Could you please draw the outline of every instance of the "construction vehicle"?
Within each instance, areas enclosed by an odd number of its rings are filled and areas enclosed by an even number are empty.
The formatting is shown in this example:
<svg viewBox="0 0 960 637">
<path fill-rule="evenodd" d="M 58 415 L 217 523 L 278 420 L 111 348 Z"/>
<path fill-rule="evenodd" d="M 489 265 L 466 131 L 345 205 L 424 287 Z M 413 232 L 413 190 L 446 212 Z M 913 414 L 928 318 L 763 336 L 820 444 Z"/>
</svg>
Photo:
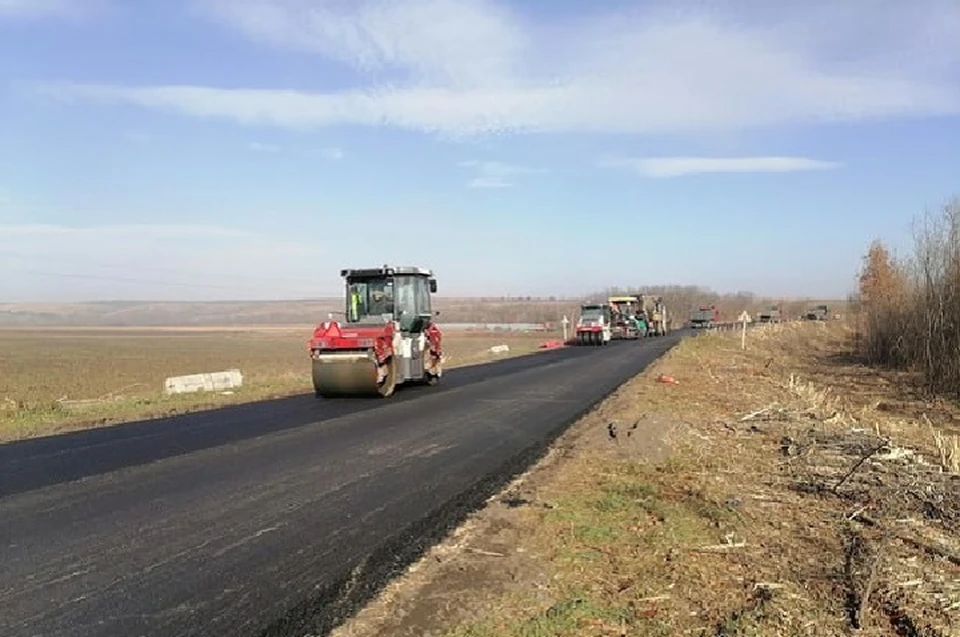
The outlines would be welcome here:
<svg viewBox="0 0 960 637">
<path fill-rule="evenodd" d="M 829 309 L 827 305 L 817 305 L 807 311 L 805 318 L 808 320 L 827 321 L 829 314 Z"/>
<path fill-rule="evenodd" d="M 648 310 L 648 326 L 648 335 L 657 336 L 661 336 L 666 335 L 669 331 L 669 320 L 668 311 L 661 297 L 656 297 L 652 302 Z"/>
<path fill-rule="evenodd" d="M 437 384 L 442 374 L 442 335 L 431 308 L 431 296 L 438 288 L 431 270 L 417 267 L 392 267 L 385 265 L 379 268 L 340 270 L 340 276 L 345 279 L 346 303 L 345 321 L 328 320 L 317 326 L 309 343 L 314 391 L 317 398 L 350 395 L 391 396 L 397 386 L 406 383 Z"/>
<path fill-rule="evenodd" d="M 779 323 L 782 319 L 782 314 L 779 305 L 773 305 L 763 310 L 759 313 L 758 320 L 761 323 Z"/>
<path fill-rule="evenodd" d="M 715 305 L 701 307 L 691 312 L 689 320 L 690 326 L 695 329 L 706 329 L 713 328 L 719 321 L 719 311 Z"/>
<path fill-rule="evenodd" d="M 639 322 L 637 318 L 641 308 L 641 303 L 639 298 L 635 296 L 612 296 L 607 299 L 611 308 L 612 338 L 619 339 L 636 339 L 642 336 Z"/>
<path fill-rule="evenodd" d="M 612 309 L 609 303 L 587 303 L 581 305 L 579 317 L 576 324 L 576 343 L 580 345 L 606 345 L 612 338 Z"/>
</svg>

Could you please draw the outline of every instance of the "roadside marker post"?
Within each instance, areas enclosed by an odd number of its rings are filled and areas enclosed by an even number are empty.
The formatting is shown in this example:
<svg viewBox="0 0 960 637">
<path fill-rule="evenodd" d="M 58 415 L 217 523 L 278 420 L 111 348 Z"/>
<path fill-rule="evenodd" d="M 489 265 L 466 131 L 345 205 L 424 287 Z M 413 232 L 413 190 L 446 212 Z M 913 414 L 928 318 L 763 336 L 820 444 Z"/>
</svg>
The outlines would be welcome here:
<svg viewBox="0 0 960 637">
<path fill-rule="evenodd" d="M 741 344 L 741 349 L 745 351 L 746 345 L 746 328 L 747 324 L 750 320 L 749 314 L 744 310 L 737 319 L 742 323 Z"/>
<path fill-rule="evenodd" d="M 563 339 L 566 344 L 568 337 L 568 327 L 569 321 L 568 316 L 564 315 L 562 321 Z"/>
</svg>

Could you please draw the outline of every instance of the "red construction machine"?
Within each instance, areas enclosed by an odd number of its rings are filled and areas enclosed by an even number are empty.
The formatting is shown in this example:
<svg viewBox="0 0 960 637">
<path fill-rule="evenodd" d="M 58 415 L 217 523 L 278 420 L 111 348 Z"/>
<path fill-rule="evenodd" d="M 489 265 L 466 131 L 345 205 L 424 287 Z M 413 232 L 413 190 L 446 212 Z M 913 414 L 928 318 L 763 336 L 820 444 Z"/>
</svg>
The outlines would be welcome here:
<svg viewBox="0 0 960 637">
<path fill-rule="evenodd" d="M 314 390 L 317 397 L 328 397 L 352 395 L 375 395 L 386 397 L 392 395 L 397 385 L 408 383 L 437 384 L 442 374 L 441 331 L 433 319 L 435 315 L 431 308 L 431 294 L 437 291 L 436 280 L 430 270 L 417 267 L 392 267 L 385 265 L 381 268 L 361 269 L 345 269 L 340 272 L 346 283 L 346 315 L 343 323 L 332 319 L 317 326 L 309 343 Z"/>
</svg>

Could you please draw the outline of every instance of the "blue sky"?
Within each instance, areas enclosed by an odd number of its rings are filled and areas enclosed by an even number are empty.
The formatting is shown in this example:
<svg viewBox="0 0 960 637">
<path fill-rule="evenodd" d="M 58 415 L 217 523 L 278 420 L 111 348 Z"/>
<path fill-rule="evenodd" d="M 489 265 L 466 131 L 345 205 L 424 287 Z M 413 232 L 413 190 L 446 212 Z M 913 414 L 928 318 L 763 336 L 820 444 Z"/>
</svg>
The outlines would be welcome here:
<svg viewBox="0 0 960 637">
<path fill-rule="evenodd" d="M 792 296 L 843 296 L 851 288 L 861 255 L 874 237 L 906 250 L 913 216 L 960 191 L 960 3 L 950 0 L 773 3 L 754 1 L 390 0 L 0 0 L 0 300 L 291 298 L 339 294 L 338 269 L 388 262 L 431 266 L 438 275 L 441 295 L 577 295 L 610 285 L 687 284 Z"/>
</svg>

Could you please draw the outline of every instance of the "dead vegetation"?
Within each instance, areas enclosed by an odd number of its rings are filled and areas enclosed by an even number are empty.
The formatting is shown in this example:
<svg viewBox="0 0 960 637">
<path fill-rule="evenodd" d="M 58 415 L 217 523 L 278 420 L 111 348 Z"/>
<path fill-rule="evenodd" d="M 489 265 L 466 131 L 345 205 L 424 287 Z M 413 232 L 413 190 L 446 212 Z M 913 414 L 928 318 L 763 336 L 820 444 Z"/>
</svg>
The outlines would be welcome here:
<svg viewBox="0 0 960 637">
<path fill-rule="evenodd" d="M 870 363 L 914 371 L 919 374 L 924 388 L 931 393 L 942 393 L 960 399 L 960 197 L 945 205 L 939 217 L 928 215 L 920 218 L 912 254 L 896 260 L 881 242 L 874 242 L 865 257 L 856 300 L 859 311 L 859 352 Z"/>
<path fill-rule="evenodd" d="M 645 374 L 625 386 L 561 438 L 549 458 L 475 516 L 458 534 L 457 544 L 440 547 L 415 567 L 416 578 L 400 581 L 338 634 L 351 637 L 380 634 L 466 637 L 588 635 L 920 635 L 932 637 L 960 635 L 960 478 L 943 441 L 955 431 L 957 408 L 916 397 L 905 373 L 872 370 L 853 362 L 852 330 L 843 324 L 799 323 L 759 327 L 749 332 L 746 351 L 735 333 L 711 333 L 684 342 Z M 650 453 L 657 441 L 664 441 L 670 453 Z M 482 547 L 488 554 L 472 553 L 457 547 Z"/>
</svg>

